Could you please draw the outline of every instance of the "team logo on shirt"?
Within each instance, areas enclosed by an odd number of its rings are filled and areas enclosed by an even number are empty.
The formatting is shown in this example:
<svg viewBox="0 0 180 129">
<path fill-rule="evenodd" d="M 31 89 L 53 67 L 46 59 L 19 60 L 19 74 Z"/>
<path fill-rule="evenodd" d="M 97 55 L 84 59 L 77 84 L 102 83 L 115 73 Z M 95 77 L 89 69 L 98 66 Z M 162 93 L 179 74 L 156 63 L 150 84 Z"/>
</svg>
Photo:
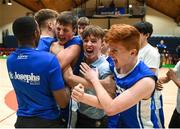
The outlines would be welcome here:
<svg viewBox="0 0 180 129">
<path fill-rule="evenodd" d="M 21 54 L 19 55 L 18 55 L 17 59 L 27 59 L 28 57 L 28 55 L 25 55 Z"/>
<path fill-rule="evenodd" d="M 9 71 L 9 75 L 10 79 L 18 80 L 23 82 L 28 83 L 31 85 L 40 85 L 40 76 L 38 75 L 34 75 L 34 73 L 26 74 L 22 74 L 15 72 L 14 73 L 10 72 Z"/>
</svg>

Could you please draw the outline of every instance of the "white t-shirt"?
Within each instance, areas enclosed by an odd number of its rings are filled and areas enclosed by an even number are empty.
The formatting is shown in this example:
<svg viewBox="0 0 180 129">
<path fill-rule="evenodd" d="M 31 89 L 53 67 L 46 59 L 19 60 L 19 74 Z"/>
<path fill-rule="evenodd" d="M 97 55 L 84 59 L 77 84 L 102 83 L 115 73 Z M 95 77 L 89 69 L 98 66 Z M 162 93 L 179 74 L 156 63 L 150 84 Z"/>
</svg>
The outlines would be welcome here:
<svg viewBox="0 0 180 129">
<path fill-rule="evenodd" d="M 177 99 L 176 109 L 179 114 L 180 112 L 180 88 L 178 88 Z M 174 69 L 173 70 L 175 71 L 178 78 L 180 81 L 180 60 L 176 65 Z"/>
<path fill-rule="evenodd" d="M 149 44 L 147 44 L 147 45 L 140 49 L 138 54 L 138 58 L 144 62 L 149 68 L 153 68 L 157 69 L 157 72 L 155 73 L 158 77 L 158 72 L 160 64 L 160 55 L 157 49 L 153 47 Z"/>
<path fill-rule="evenodd" d="M 159 67 L 160 65 L 160 55 L 157 49 L 152 46 L 149 44 L 147 44 L 147 45 L 140 49 L 138 55 L 138 59 L 139 59 L 145 63 L 149 68 L 153 68 L 156 69 L 156 73 L 154 73 L 158 76 Z M 162 107 L 160 98 L 161 94 L 162 96 L 161 91 L 155 90 L 154 96 L 156 108 L 157 109 L 163 108 Z"/>
</svg>

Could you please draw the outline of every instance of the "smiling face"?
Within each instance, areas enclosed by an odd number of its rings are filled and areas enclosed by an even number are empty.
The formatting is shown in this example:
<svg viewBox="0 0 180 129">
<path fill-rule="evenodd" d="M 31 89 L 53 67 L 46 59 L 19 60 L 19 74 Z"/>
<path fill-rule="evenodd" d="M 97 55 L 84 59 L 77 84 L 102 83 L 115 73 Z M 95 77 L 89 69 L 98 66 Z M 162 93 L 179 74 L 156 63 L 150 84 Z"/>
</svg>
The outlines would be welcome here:
<svg viewBox="0 0 180 129">
<path fill-rule="evenodd" d="M 101 54 L 101 47 L 102 39 L 100 38 L 98 38 L 92 35 L 90 35 L 83 39 L 83 48 L 86 62 L 89 63 L 91 63 L 97 60 Z"/>
<path fill-rule="evenodd" d="M 72 25 L 63 25 L 59 23 L 56 23 L 56 35 L 59 40 L 59 42 L 62 46 L 63 45 L 73 38 L 74 34 Z"/>
</svg>

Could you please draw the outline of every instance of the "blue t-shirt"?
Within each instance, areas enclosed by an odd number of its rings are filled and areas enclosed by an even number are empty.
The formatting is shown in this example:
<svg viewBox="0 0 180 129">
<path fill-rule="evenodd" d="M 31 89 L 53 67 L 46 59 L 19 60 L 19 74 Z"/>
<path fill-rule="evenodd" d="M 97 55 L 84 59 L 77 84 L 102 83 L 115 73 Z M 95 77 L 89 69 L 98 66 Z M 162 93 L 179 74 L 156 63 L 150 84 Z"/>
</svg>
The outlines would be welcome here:
<svg viewBox="0 0 180 129">
<path fill-rule="evenodd" d="M 70 40 L 64 45 L 64 48 L 70 47 L 72 45 L 79 45 L 81 49 L 80 56 L 79 54 L 79 59 L 77 61 L 75 65 L 72 69 L 73 69 L 73 73 L 76 75 L 80 75 L 79 74 L 80 65 L 84 57 L 83 48 L 83 42 L 80 36 L 76 36 L 74 37 Z"/>
<path fill-rule="evenodd" d="M 62 72 L 58 61 L 56 57 L 56 56 L 53 55 L 47 52 L 37 50 L 30 48 L 21 48 L 19 49 L 18 49 L 9 56 L 7 60 L 7 67 L 9 75 L 11 81 L 17 97 L 18 105 L 17 115 L 19 116 L 23 116 L 30 117 L 34 116 L 47 119 L 56 119 L 58 118 L 60 114 L 60 110 L 58 109 L 57 104 L 53 96 L 52 91 L 64 89 L 64 82 L 62 76 Z"/>
<path fill-rule="evenodd" d="M 57 41 L 57 39 L 52 37 L 41 37 L 39 40 L 37 49 L 40 50 L 49 52 L 50 50 L 50 49 L 52 43 Z"/>
<path fill-rule="evenodd" d="M 157 125 L 157 121 L 156 119 L 152 120 L 151 117 L 153 114 L 155 117 L 156 113 L 152 114 L 151 111 L 153 107 L 150 106 L 152 106 L 151 101 L 152 103 L 152 97 L 146 100 L 142 100 L 138 103 L 132 107 L 120 113 L 119 120 L 119 127 L 122 128 L 151 128 L 155 127 L 158 128 Z M 126 90 L 130 88 L 136 83 L 143 78 L 148 77 L 150 77 L 156 80 L 157 78 L 153 72 L 141 61 L 140 61 L 131 72 L 126 75 L 122 77 L 116 71 L 115 74 L 115 80 L 117 87 L 117 93 L 120 94 Z"/>
</svg>

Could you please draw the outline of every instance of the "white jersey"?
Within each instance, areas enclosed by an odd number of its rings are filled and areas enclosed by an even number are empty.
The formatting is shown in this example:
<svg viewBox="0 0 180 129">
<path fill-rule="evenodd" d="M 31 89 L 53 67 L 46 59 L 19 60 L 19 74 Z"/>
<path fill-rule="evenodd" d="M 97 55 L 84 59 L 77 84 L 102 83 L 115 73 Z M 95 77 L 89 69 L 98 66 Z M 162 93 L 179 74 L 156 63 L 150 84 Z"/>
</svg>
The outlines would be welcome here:
<svg viewBox="0 0 180 129">
<path fill-rule="evenodd" d="M 179 114 L 180 112 L 180 88 L 178 88 L 177 99 L 176 109 Z M 174 69 L 173 70 L 175 71 L 178 78 L 180 81 L 180 60 L 176 65 Z"/>
</svg>

